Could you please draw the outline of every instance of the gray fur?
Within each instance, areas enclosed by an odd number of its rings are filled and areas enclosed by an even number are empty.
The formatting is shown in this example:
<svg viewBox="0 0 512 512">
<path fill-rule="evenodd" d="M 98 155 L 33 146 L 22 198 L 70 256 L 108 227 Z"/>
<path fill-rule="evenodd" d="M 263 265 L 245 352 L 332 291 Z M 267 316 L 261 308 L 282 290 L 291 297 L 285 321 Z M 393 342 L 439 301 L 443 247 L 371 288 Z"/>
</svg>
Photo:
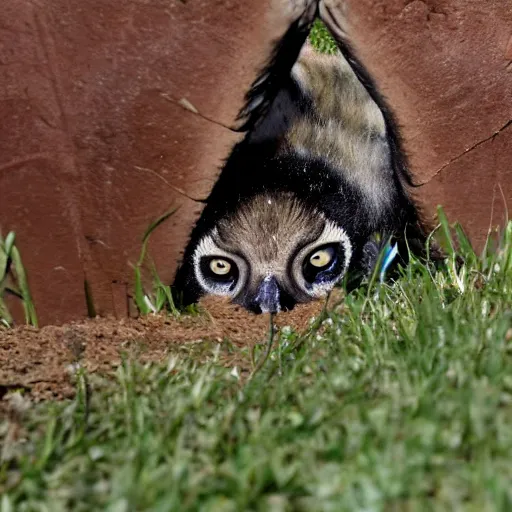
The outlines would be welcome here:
<svg viewBox="0 0 512 512">
<path fill-rule="evenodd" d="M 234 214 L 222 220 L 210 235 L 205 236 L 198 245 L 194 256 L 196 277 L 209 292 L 221 295 L 236 296 L 242 288 L 251 292 L 268 276 L 275 276 L 282 287 L 291 293 L 299 293 L 304 299 L 324 296 L 332 286 L 319 286 L 307 287 L 301 272 L 303 260 L 315 248 L 331 242 L 342 242 L 345 252 L 345 271 L 348 267 L 352 251 L 350 240 L 343 230 L 326 219 L 320 211 L 311 210 L 290 194 L 268 194 L 257 196 Z M 236 261 L 240 273 L 239 282 L 231 293 L 220 287 L 216 289 L 206 283 L 201 273 L 199 259 L 205 256 L 224 256 Z"/>
</svg>

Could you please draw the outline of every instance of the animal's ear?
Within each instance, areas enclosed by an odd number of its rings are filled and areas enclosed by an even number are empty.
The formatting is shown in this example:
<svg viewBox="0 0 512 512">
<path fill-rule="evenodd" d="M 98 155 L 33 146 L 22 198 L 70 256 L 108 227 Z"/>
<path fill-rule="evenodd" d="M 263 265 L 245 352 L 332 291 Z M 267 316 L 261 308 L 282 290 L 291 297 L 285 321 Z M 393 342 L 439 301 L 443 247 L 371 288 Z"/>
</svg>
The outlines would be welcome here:
<svg viewBox="0 0 512 512">
<path fill-rule="evenodd" d="M 245 98 L 245 104 L 238 116 L 237 120 L 241 123 L 236 131 L 247 131 L 252 129 L 258 121 L 264 117 L 272 103 L 280 91 L 288 85 L 291 75 L 291 71 L 308 36 L 317 13 L 319 0 L 273 0 L 275 9 L 279 9 L 279 14 L 285 16 L 289 19 L 286 30 L 282 37 L 278 39 L 267 62 L 253 83 Z"/>
</svg>

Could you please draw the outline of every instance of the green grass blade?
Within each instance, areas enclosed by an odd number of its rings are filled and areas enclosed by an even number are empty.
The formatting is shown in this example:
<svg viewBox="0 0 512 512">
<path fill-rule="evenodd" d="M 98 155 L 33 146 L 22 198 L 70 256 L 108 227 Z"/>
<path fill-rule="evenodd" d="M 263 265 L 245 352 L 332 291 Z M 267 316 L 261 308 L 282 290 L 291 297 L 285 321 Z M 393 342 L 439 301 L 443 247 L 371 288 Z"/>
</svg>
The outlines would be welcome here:
<svg viewBox="0 0 512 512">
<path fill-rule="evenodd" d="M 13 320 L 3 298 L 2 294 L 0 292 L 0 323 L 6 327 L 10 327 L 13 323 Z"/>
<path fill-rule="evenodd" d="M 135 274 L 135 282 L 134 286 L 135 290 L 135 302 L 140 313 L 146 315 L 144 314 L 148 314 L 152 311 L 148 306 L 145 300 L 145 295 L 142 283 L 141 271 L 138 265 L 134 270 Z"/>
<path fill-rule="evenodd" d="M 147 249 L 147 245 L 149 241 L 150 236 L 155 229 L 157 228 L 177 211 L 179 207 L 177 207 L 165 213 L 150 224 L 143 236 L 142 243 L 142 248 L 137 265 L 141 266 L 146 256 Z"/>
<path fill-rule="evenodd" d="M 15 238 L 15 234 L 13 232 L 9 232 L 6 238 L 2 242 L 2 238 L 0 236 L 0 282 L 2 282 L 6 277 L 8 270 L 9 263 L 11 258 L 11 253 Z"/>
<path fill-rule="evenodd" d="M 179 312 L 175 304 L 174 300 L 172 296 L 171 287 L 164 284 L 161 280 L 158 274 L 155 266 L 153 264 L 153 273 L 154 285 L 156 290 L 160 290 L 163 295 L 165 299 L 163 302 L 162 306 L 166 306 L 174 316 L 178 316 Z"/>
<path fill-rule="evenodd" d="M 35 327 L 38 327 L 38 322 L 28 283 L 26 272 L 21 259 L 18 249 L 14 246 L 11 247 L 11 256 L 18 286 L 23 298 L 23 304 L 25 312 L 25 317 L 26 323 Z"/>
<path fill-rule="evenodd" d="M 467 260 L 470 259 L 472 262 L 476 260 L 477 256 L 470 241 L 465 232 L 462 226 L 458 222 L 454 224 L 454 228 L 457 238 L 458 245 L 459 251 L 462 257 Z"/>
<path fill-rule="evenodd" d="M 9 232 L 5 239 L 4 245 L 6 254 L 7 254 L 8 258 L 10 254 L 15 241 L 15 233 L 13 232 Z"/>
<path fill-rule="evenodd" d="M 153 302 L 149 296 L 147 298 L 142 281 L 142 275 L 141 268 L 146 258 L 147 248 L 149 242 L 150 236 L 156 228 L 157 228 L 177 211 L 178 207 L 172 209 L 165 213 L 153 222 L 150 225 L 143 235 L 141 252 L 134 271 L 135 273 L 135 281 L 134 285 L 135 291 L 135 302 L 140 313 L 145 315 L 153 312 L 153 308 L 149 305 Z"/>
<path fill-rule="evenodd" d="M 437 210 L 438 218 L 440 225 L 439 236 L 442 249 L 450 256 L 452 256 L 456 253 L 449 223 L 447 218 L 442 207 L 438 206 Z"/>
</svg>

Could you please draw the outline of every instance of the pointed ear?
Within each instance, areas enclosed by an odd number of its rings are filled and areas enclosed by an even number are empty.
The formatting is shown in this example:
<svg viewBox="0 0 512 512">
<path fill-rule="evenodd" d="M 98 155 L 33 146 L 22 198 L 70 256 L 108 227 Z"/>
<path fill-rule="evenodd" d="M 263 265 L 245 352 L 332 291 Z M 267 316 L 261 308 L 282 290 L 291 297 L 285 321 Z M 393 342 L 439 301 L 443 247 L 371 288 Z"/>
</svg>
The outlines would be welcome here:
<svg viewBox="0 0 512 512">
<path fill-rule="evenodd" d="M 255 80 L 245 98 L 245 104 L 238 116 L 238 120 L 241 124 L 236 131 L 247 131 L 253 128 L 258 121 L 265 116 L 271 104 L 278 94 L 289 82 L 292 68 L 298 57 L 301 49 L 307 38 L 318 10 L 318 0 L 274 0 L 273 10 L 278 9 L 280 18 L 288 18 L 287 28 L 282 37 L 277 40 L 270 56 Z"/>
</svg>

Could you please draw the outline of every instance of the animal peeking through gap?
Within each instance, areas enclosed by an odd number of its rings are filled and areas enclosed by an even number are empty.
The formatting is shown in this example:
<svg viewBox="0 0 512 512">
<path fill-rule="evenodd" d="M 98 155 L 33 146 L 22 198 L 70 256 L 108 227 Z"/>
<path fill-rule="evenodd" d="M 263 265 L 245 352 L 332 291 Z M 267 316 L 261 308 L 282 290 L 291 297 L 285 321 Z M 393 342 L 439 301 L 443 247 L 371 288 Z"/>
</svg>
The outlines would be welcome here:
<svg viewBox="0 0 512 512">
<path fill-rule="evenodd" d="M 255 313 L 291 310 L 295 304 L 323 297 L 346 276 L 352 288 L 374 271 L 382 247 L 391 238 L 397 261 L 406 262 L 409 251 L 421 253 L 426 241 L 426 233 L 407 188 L 412 184 L 393 114 L 370 77 L 351 49 L 339 22 L 340 13 L 329 8 L 328 2 L 303 1 L 304 9 L 276 46 L 272 59 L 254 83 L 247 96 L 247 103 L 240 115 L 246 135 L 232 150 L 208 199 L 204 210 L 193 231 L 173 287 L 185 305 L 196 302 L 203 294 L 227 295 L 232 301 Z M 319 13 L 340 50 L 334 55 L 319 54 L 306 41 L 314 19 Z"/>
</svg>

